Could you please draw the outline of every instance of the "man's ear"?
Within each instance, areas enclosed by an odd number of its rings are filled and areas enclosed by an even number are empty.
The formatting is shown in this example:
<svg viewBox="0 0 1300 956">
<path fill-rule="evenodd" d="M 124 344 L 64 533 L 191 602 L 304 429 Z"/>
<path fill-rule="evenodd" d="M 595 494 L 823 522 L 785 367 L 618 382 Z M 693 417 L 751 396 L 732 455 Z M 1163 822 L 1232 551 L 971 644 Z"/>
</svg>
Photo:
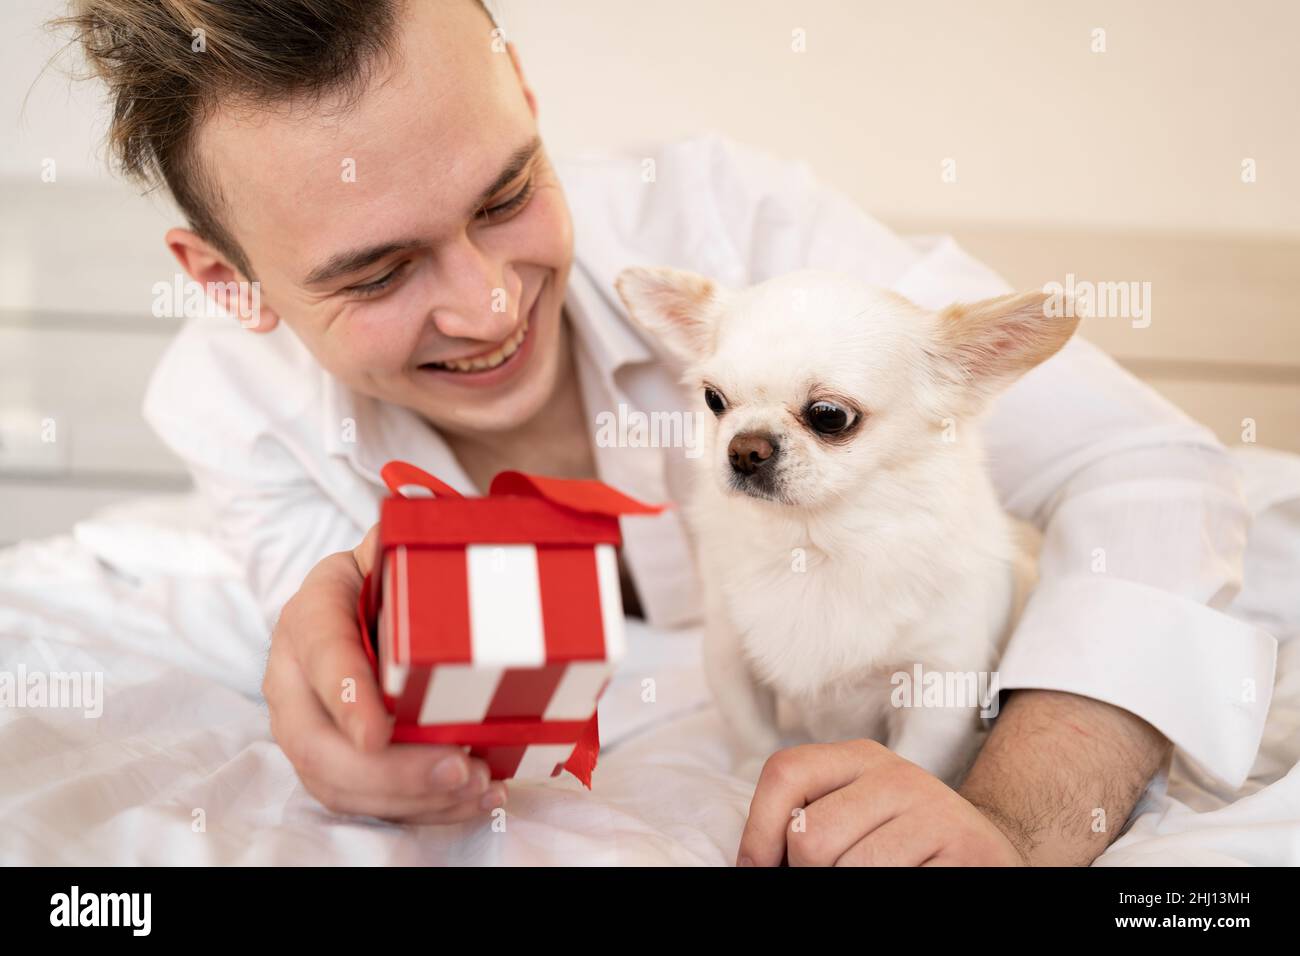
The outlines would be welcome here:
<svg viewBox="0 0 1300 956">
<path fill-rule="evenodd" d="M 165 242 L 182 268 L 193 281 L 203 286 L 213 301 L 232 317 L 239 319 L 244 327 L 256 332 L 270 332 L 278 322 L 277 313 L 261 304 L 259 288 L 253 296 L 247 291 L 251 284 L 226 258 L 209 243 L 191 230 L 174 227 L 166 233 Z M 246 315 L 250 302 L 256 304 L 256 315 Z"/>
<path fill-rule="evenodd" d="M 631 317 L 660 341 L 676 356 L 688 362 L 693 362 L 713 353 L 717 326 L 726 292 L 710 279 L 692 272 L 661 267 L 624 269 L 615 280 L 615 286 Z"/>
<path fill-rule="evenodd" d="M 935 333 L 934 358 L 941 378 L 960 387 L 976 405 L 981 405 L 1004 387 L 1060 350 L 1072 336 L 1079 323 L 1078 317 L 1055 314 L 1074 310 L 1049 309 L 1052 293 L 1036 291 L 1010 294 L 969 304 L 953 305 L 939 313 Z"/>
</svg>

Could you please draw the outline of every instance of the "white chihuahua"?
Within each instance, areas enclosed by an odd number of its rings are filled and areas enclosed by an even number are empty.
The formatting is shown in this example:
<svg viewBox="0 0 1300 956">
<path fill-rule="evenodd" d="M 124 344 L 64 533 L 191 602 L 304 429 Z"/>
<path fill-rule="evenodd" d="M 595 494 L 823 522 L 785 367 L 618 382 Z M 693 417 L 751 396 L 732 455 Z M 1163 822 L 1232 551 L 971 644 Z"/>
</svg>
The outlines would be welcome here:
<svg viewBox="0 0 1300 956">
<path fill-rule="evenodd" d="M 710 413 L 698 484 L 686 514 L 697 543 L 706 602 L 705 668 L 710 686 L 751 767 L 782 746 L 777 703 L 817 741 L 872 737 L 951 784 L 964 772 L 979 741 L 977 711 L 986 701 L 940 699 L 913 687 L 911 706 L 896 706 L 896 689 L 919 668 L 955 687 L 994 670 L 1019 601 L 1012 524 L 1000 507 L 985 468 L 976 419 L 993 394 L 1062 348 L 1078 320 L 1046 317 L 1046 292 L 1011 295 L 932 313 L 890 292 L 841 275 L 807 271 L 779 277 L 743 291 L 726 290 L 700 275 L 661 268 L 622 271 L 616 286 L 631 315 L 686 366 L 685 380 Z"/>
</svg>

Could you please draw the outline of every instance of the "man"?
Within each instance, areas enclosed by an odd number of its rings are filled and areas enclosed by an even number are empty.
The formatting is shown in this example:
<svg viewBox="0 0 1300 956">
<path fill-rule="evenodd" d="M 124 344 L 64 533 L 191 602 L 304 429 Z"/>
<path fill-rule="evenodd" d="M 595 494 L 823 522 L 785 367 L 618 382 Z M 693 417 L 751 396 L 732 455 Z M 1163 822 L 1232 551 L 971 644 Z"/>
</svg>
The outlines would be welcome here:
<svg viewBox="0 0 1300 956">
<path fill-rule="evenodd" d="M 377 516 L 378 469 L 389 457 L 409 460 L 464 490 L 480 489 L 501 468 L 603 479 L 649 501 L 682 497 L 682 450 L 593 448 L 594 417 L 621 404 L 654 412 L 686 407 L 670 369 L 616 308 L 610 281 L 627 264 L 671 264 L 739 286 L 801 267 L 835 268 L 899 290 L 929 306 L 1005 292 L 999 280 L 948 243 L 905 243 L 802 171 L 708 136 L 632 159 L 553 168 L 537 136 L 537 100 L 486 11 L 473 0 L 434 3 L 346 0 L 82 0 L 76 19 L 88 54 L 115 97 L 113 139 L 128 170 L 163 178 L 191 222 L 166 240 L 189 276 L 216 289 L 259 281 L 261 309 L 250 327 L 192 322 L 157 369 L 145 410 L 153 426 L 188 463 L 274 627 L 264 687 L 274 734 L 310 792 L 330 809 L 416 822 L 461 822 L 505 802 L 505 789 L 456 749 L 388 744 L 389 724 L 358 642 L 353 609 L 375 536 L 353 547 Z M 737 859 L 745 863 L 1070 864 L 1090 862 L 1110 842 L 1176 743 L 1212 774 L 1241 781 L 1258 745 L 1271 682 L 1272 639 L 1217 612 L 1234 593 L 1247 521 L 1222 450 L 1210 436 L 1080 341 L 1004 395 L 985 430 L 1003 504 L 1044 531 L 1041 583 L 1000 667 L 1005 706 L 959 793 L 869 741 L 791 748 L 772 757 L 759 781 Z M 654 624 L 683 624 L 697 612 L 689 552 L 678 517 L 628 521 L 622 559 L 627 599 Z M 789 830 L 791 810 L 816 805 L 818 825 Z M 1259 703 L 1242 703 L 1243 680 L 1260 686 Z M 349 677 L 359 683 L 355 702 L 339 693 Z"/>
</svg>

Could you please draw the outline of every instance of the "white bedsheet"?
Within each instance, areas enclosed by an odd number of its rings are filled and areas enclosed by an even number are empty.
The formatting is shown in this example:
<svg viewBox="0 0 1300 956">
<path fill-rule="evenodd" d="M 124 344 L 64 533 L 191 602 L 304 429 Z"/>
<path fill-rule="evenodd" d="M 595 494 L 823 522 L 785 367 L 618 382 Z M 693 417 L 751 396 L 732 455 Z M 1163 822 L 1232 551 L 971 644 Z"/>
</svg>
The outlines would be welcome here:
<svg viewBox="0 0 1300 956">
<path fill-rule="evenodd" d="M 568 776 L 539 784 L 513 784 L 503 829 L 488 819 L 454 827 L 409 827 L 327 813 L 301 788 L 291 767 L 270 736 L 259 689 L 267 639 L 256 608 L 236 572 L 203 535 L 204 517 L 196 499 L 146 499 L 77 526 L 73 534 L 0 551 L 0 670 L 103 672 L 103 716 L 88 720 L 79 710 L 0 708 L 0 864 L 724 864 L 732 861 L 753 785 L 730 774 L 725 736 L 698 669 L 698 632 L 656 632 L 632 621 L 628 657 L 600 704 L 603 751 L 590 794 Z M 1165 793 L 1157 786 L 1129 829 L 1097 862 L 1102 865 L 1191 864 L 1300 864 L 1300 641 L 1290 639 L 1300 631 L 1300 458 L 1260 450 L 1237 452 L 1256 521 L 1248 556 L 1247 585 L 1233 611 L 1262 624 L 1281 640 L 1276 693 L 1263 746 L 1250 781 L 1239 793 L 1222 793 L 1175 758 Z"/>
</svg>

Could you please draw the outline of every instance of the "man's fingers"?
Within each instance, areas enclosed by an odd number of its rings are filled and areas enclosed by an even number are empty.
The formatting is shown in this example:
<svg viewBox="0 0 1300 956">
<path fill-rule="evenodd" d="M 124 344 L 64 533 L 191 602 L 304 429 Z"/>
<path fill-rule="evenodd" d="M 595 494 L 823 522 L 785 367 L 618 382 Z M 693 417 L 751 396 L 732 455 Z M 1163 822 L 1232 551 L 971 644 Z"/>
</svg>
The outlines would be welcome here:
<svg viewBox="0 0 1300 956">
<path fill-rule="evenodd" d="M 271 712 L 273 733 L 301 777 L 328 784 L 333 794 L 358 796 L 372 801 L 372 809 L 351 812 L 373 812 L 380 802 L 393 798 L 408 798 L 436 810 L 454 802 L 453 794 L 485 778 L 483 761 L 471 759 L 458 747 L 415 744 L 390 745 L 376 752 L 359 751 L 339 731 L 310 688 L 302 680 L 283 680 L 276 705 Z"/>
<path fill-rule="evenodd" d="M 302 781 L 308 792 L 330 811 L 342 814 L 367 816 L 398 822 L 424 824 L 442 824 L 455 823 L 486 816 L 491 810 L 504 805 L 503 784 L 496 782 L 485 792 L 457 797 L 450 795 L 435 799 L 406 797 L 394 795 L 365 794 L 342 790 L 330 783 L 313 777 L 303 777 Z"/>
<path fill-rule="evenodd" d="M 424 812 L 401 818 L 402 822 L 414 824 L 454 824 L 476 819 L 492 813 L 497 809 L 505 806 L 505 787 L 500 781 L 492 784 L 493 795 L 500 794 L 490 801 L 496 805 L 490 808 L 484 806 L 483 799 L 465 801 L 441 811 Z"/>
<path fill-rule="evenodd" d="M 373 566 L 378 549 L 379 529 L 380 525 L 376 523 L 370 529 L 361 543 L 353 550 L 353 558 L 360 572 L 363 577 L 369 573 Z"/>
<path fill-rule="evenodd" d="M 332 719 L 358 748 L 373 751 L 385 746 L 391 735 L 391 720 L 382 703 L 380 689 L 363 648 L 355 611 L 363 580 L 351 554 L 344 552 L 325 559 L 309 574 L 298 594 L 287 604 L 272 641 L 286 645 Z"/>
<path fill-rule="evenodd" d="M 391 777 L 382 769 L 364 778 L 362 784 L 352 779 L 339 784 L 336 779 L 319 776 L 308 769 L 299 773 L 307 790 L 330 810 L 340 813 L 363 815 L 404 822 L 421 823 L 454 823 L 480 816 L 506 804 L 505 783 L 490 781 L 488 767 L 481 760 L 469 759 L 464 761 L 468 771 L 468 780 L 460 786 L 447 788 L 436 771 L 432 788 L 428 783 L 427 772 L 416 772 L 413 781 L 399 772 Z M 403 749 L 413 752 L 454 750 L 456 759 L 464 756 L 455 748 L 434 748 L 421 745 L 395 745 L 384 754 Z M 325 722 L 320 733 L 338 736 L 338 731 Z M 368 763 L 380 755 L 355 754 Z"/>
<path fill-rule="evenodd" d="M 864 836 L 840 855 L 834 866 L 919 867 L 937 854 L 942 845 L 943 834 L 932 826 L 927 826 L 913 814 L 902 814 L 887 821 Z"/>
<path fill-rule="evenodd" d="M 399 822 L 422 824 L 445 824 L 461 822 L 483 816 L 506 804 L 506 789 L 503 781 L 489 782 L 487 767 L 478 761 L 471 761 L 471 780 L 461 788 L 442 794 L 415 797 L 392 793 L 358 792 L 341 788 L 317 777 L 305 776 L 301 778 L 308 791 L 330 810 L 340 813 L 370 816 Z"/>
<path fill-rule="evenodd" d="M 275 632 L 263 688 L 271 714 L 272 732 L 310 792 L 332 811 L 423 822 L 450 822 L 486 812 L 505 803 L 505 784 L 490 782 L 486 763 L 468 758 L 460 747 L 390 744 L 393 720 L 384 707 L 381 692 L 361 643 L 355 610 L 365 570 L 370 566 L 378 540 L 375 527 L 353 553 L 344 552 L 323 560 L 309 574 L 298 594 L 285 606 Z"/>
<path fill-rule="evenodd" d="M 866 740 L 852 742 L 861 746 L 815 744 L 795 747 L 775 753 L 765 764 L 756 788 L 738 850 L 738 863 L 760 866 L 778 866 L 785 853 L 787 828 L 792 821 L 793 812 L 848 784 L 861 774 L 866 763 L 876 757 L 877 751 L 889 752 L 879 744 Z"/>
<path fill-rule="evenodd" d="M 364 753 L 356 749 L 325 719 L 297 746 L 297 754 L 290 754 L 302 779 L 315 785 L 312 791 L 332 810 L 393 818 L 423 811 L 441 810 L 464 801 L 477 801 L 489 788 L 486 766 L 480 761 L 469 758 L 457 748 L 420 745 L 393 745 L 378 753 Z"/>
<path fill-rule="evenodd" d="M 833 866 L 850 847 L 908 808 L 907 789 L 893 784 L 895 779 L 885 774 L 873 776 L 861 774 L 849 784 L 809 803 L 797 816 L 787 831 L 787 858 L 790 866 Z"/>
<path fill-rule="evenodd" d="M 383 705 L 380 689 L 368 659 L 360 644 L 360 635 L 355 622 L 341 623 L 334 630 L 317 629 L 299 645 L 299 660 L 311 687 L 334 722 L 359 750 L 376 751 L 383 747 L 391 737 L 391 718 Z"/>
</svg>

